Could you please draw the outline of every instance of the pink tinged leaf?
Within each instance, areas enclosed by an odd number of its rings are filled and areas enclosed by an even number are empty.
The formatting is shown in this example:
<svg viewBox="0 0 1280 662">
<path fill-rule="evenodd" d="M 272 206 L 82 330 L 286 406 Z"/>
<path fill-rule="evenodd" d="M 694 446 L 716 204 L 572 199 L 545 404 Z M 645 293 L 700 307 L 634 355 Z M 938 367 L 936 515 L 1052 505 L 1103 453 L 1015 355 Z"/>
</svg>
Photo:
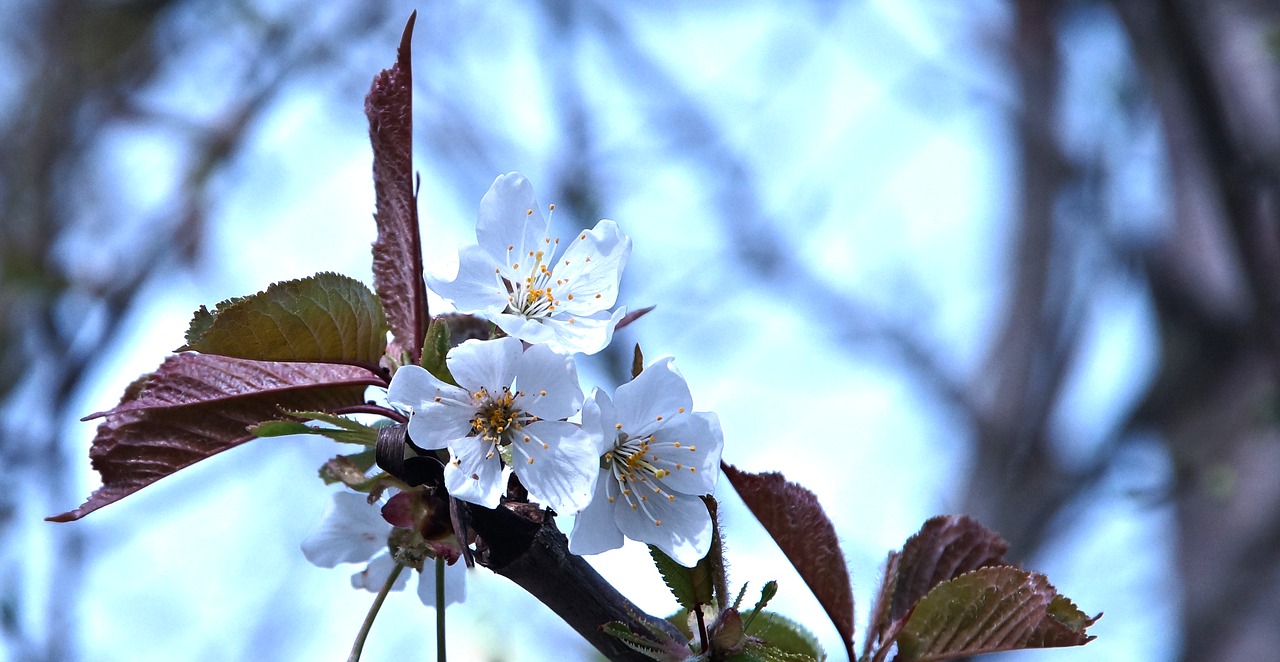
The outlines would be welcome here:
<svg viewBox="0 0 1280 662">
<path fill-rule="evenodd" d="M 929 519 L 905 544 L 898 562 L 891 603 L 888 615 L 891 623 L 904 617 L 919 600 L 938 584 L 982 567 L 1001 564 L 1008 545 L 1000 536 L 968 516 L 940 516 Z"/>
<path fill-rule="evenodd" d="M 331 410 L 360 404 L 371 373 L 355 367 L 321 364 L 281 364 L 188 354 L 171 356 L 160 369 L 132 383 L 115 409 L 95 415 L 105 418 L 89 451 L 93 468 L 101 474 L 103 485 L 79 508 L 46 519 L 53 521 L 73 521 L 203 459 L 255 438 L 247 429 L 264 421 L 283 418 L 282 410 Z"/>
<path fill-rule="evenodd" d="M 412 105 L 411 38 L 416 15 L 415 11 L 405 26 L 395 65 L 376 76 L 364 103 L 374 155 L 373 172 L 376 200 L 375 218 L 378 235 L 373 247 L 373 268 L 375 288 L 381 301 L 396 342 L 411 353 L 414 363 L 418 361 L 427 325 L 428 315 L 412 158 Z"/>
<path fill-rule="evenodd" d="M 899 658 L 904 661 L 946 660 L 980 654 L 1021 649 L 1084 645 L 1095 638 L 1084 631 L 1101 616 L 1088 617 L 1054 589 L 1043 575 L 1009 566 L 993 566 L 980 569 L 940 583 L 915 605 L 897 639 Z"/>
<path fill-rule="evenodd" d="M 839 632 L 849 657 L 853 660 L 854 607 L 848 571 L 835 529 L 812 492 L 794 483 L 788 482 L 780 473 L 752 474 L 722 463 L 720 467 L 745 503 L 782 550 L 819 601 Z"/>
</svg>

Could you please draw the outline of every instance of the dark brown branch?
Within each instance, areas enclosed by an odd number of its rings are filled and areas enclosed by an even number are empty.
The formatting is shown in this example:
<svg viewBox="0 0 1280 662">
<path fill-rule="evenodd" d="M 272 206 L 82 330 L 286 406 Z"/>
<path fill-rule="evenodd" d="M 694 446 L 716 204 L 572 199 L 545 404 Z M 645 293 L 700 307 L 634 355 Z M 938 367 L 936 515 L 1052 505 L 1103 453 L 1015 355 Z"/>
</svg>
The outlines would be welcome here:
<svg viewBox="0 0 1280 662">
<path fill-rule="evenodd" d="M 645 613 L 620 593 L 582 558 L 569 552 L 567 540 L 549 515 L 540 523 L 504 507 L 493 510 L 469 505 L 472 527 L 483 539 L 477 560 L 488 568 L 512 581 L 546 605 L 592 645 L 611 660 L 649 660 L 600 629 L 609 622 L 620 622 L 634 633 L 643 636 L 652 628 L 660 629 L 681 645 L 687 644 L 686 639 L 668 622 Z"/>
</svg>

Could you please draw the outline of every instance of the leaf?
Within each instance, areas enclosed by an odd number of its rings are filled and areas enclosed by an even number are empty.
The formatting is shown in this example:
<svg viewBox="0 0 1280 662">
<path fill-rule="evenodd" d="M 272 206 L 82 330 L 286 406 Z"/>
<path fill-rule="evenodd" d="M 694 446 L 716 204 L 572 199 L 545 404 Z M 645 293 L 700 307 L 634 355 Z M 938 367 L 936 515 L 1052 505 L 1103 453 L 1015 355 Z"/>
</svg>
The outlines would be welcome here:
<svg viewBox="0 0 1280 662">
<path fill-rule="evenodd" d="M 968 516 L 937 516 L 926 521 L 922 528 L 905 543 L 897 565 L 892 600 L 888 615 L 890 622 L 896 622 L 905 616 L 917 602 L 939 583 L 983 567 L 1002 564 L 1008 545 L 999 535 Z"/>
<path fill-rule="evenodd" d="M 1023 649 L 1082 645 L 1095 638 L 1084 631 L 1101 616 L 1088 617 L 1058 593 L 1043 575 L 1009 566 L 993 566 L 979 569 L 939 584 L 917 603 L 897 639 L 899 658 L 905 662 L 943 660 L 986 653 Z"/>
<path fill-rule="evenodd" d="M 785 554 L 822 606 L 840 634 L 849 657 L 853 660 L 854 607 L 848 572 L 834 527 L 812 492 L 794 483 L 789 483 L 780 473 L 752 474 L 722 463 L 722 470 L 748 507 Z"/>
<path fill-rule="evenodd" d="M 373 248 L 373 269 L 375 288 L 385 308 L 392 333 L 398 345 L 409 351 L 414 362 L 418 361 L 423 343 L 428 316 L 412 159 L 412 93 L 411 42 L 416 10 L 406 24 L 398 50 L 396 63 L 376 76 L 364 102 L 374 157 L 373 172 L 376 200 L 375 220 L 378 232 Z"/>
<path fill-rule="evenodd" d="M 755 654 L 761 659 L 770 660 L 822 660 L 826 658 L 825 652 L 814 635 L 801 625 L 776 613 L 764 612 L 759 617 L 753 620 L 746 629 L 746 634 L 761 641 L 765 650 Z M 748 647 L 749 653 L 755 647 Z"/>
<path fill-rule="evenodd" d="M 95 415 L 104 417 L 89 452 L 93 467 L 101 474 L 103 484 L 79 508 L 46 519 L 53 521 L 73 521 L 209 456 L 253 439 L 248 426 L 283 417 L 282 409 L 332 410 L 361 403 L 371 373 L 358 368 L 320 364 L 287 364 L 252 362 L 224 357 L 181 354 L 169 357 L 157 371 L 143 376 L 128 387 L 118 407 Z"/>
<path fill-rule="evenodd" d="M 169 356 L 158 369 L 134 382 L 139 392 L 126 395 L 115 408 L 86 416 L 83 421 L 131 411 L 180 407 L 198 404 L 211 404 L 247 396 L 268 397 L 274 393 L 284 393 L 317 386 L 350 386 L 385 385 L 381 379 L 366 369 L 354 366 L 313 363 L 283 363 L 246 360 L 214 355 L 183 353 Z"/>
<path fill-rule="evenodd" d="M 649 552 L 664 582 L 679 605 L 685 609 L 692 611 L 704 605 L 714 604 L 713 583 L 709 566 L 705 557 L 693 568 L 684 567 L 672 559 L 655 546 L 649 545 Z"/>
<path fill-rule="evenodd" d="M 308 278 L 276 283 L 263 292 L 220 302 L 213 312 L 202 306 L 195 314 L 186 335 L 187 344 L 180 349 L 230 357 L 266 361 L 304 361 L 376 366 L 386 350 L 386 320 L 377 297 L 360 281 L 334 273 L 322 273 Z"/>
<path fill-rule="evenodd" d="M 446 359 L 451 346 L 450 339 L 451 335 L 448 322 L 444 319 L 437 318 L 429 324 L 420 360 L 421 366 L 438 379 L 448 384 L 457 385 L 456 381 L 449 370 Z"/>
<path fill-rule="evenodd" d="M 649 545 L 649 550 L 657 568 L 673 596 L 682 607 L 692 611 L 703 605 L 712 605 L 722 610 L 727 604 L 727 580 L 725 572 L 717 502 L 713 497 L 703 496 L 703 501 L 708 508 L 713 526 L 712 541 L 707 553 L 693 568 L 686 567 L 673 560 L 655 546 Z"/>
</svg>

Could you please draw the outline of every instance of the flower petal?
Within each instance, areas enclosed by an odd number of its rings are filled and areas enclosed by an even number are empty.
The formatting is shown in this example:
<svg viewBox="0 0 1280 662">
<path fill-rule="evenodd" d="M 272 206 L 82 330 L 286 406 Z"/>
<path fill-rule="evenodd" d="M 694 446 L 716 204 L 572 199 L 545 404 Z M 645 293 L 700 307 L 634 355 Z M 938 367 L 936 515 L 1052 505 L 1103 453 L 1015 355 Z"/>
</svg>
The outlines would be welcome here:
<svg viewBox="0 0 1280 662">
<path fill-rule="evenodd" d="M 615 222 L 610 220 L 600 220 L 592 230 L 582 232 L 569 245 L 552 269 L 556 279 L 565 281 L 566 285 L 557 291 L 561 310 L 577 316 L 586 315 L 612 307 L 617 299 L 620 278 L 632 249 L 631 239 L 621 231 Z"/>
<path fill-rule="evenodd" d="M 444 280 L 427 273 L 427 283 L 432 291 L 451 302 L 460 313 L 493 313 L 500 312 L 506 308 L 509 302 L 509 295 L 495 270 L 501 268 L 484 249 L 478 246 L 473 245 L 463 248 L 459 253 L 459 262 L 457 274 L 452 280 Z"/>
<path fill-rule="evenodd" d="M 584 400 L 574 360 L 571 356 L 557 352 L 547 345 L 533 345 L 526 350 L 520 358 L 515 377 L 516 389 L 521 393 L 516 402 L 517 407 L 542 419 L 551 420 L 565 419 L 579 412 Z"/>
<path fill-rule="evenodd" d="M 674 495 L 674 500 L 658 495 L 647 495 L 647 500 L 636 502 L 637 506 L 633 509 L 626 499 L 618 499 L 615 505 L 616 520 L 618 527 L 627 537 L 656 546 L 681 565 L 692 567 L 705 556 L 710 546 L 712 535 L 712 525 L 710 515 L 704 503 L 699 498 Z"/>
<path fill-rule="evenodd" d="M 522 353 L 522 345 L 518 339 L 508 337 L 494 340 L 469 340 L 449 351 L 446 360 L 450 371 L 460 386 L 474 393 L 484 388 L 491 394 L 499 394 L 504 387 L 510 387 L 514 380 L 518 361 Z"/>
<path fill-rule="evenodd" d="M 398 369 L 388 389 L 388 402 L 412 413 L 408 426 L 409 437 L 421 448 L 432 450 L 446 447 L 453 440 L 467 435 L 470 431 L 474 408 L 471 404 L 469 395 L 463 389 L 444 383 L 419 366 L 407 365 Z"/>
<path fill-rule="evenodd" d="M 608 394 L 597 387 L 585 401 L 582 408 L 582 428 L 593 437 L 597 450 L 597 457 L 602 456 L 615 447 L 618 435 L 616 410 Z"/>
<path fill-rule="evenodd" d="M 594 495 L 590 504 L 577 514 L 569 539 L 569 551 L 575 554 L 595 554 L 622 547 L 624 540 L 624 535 L 617 525 L 614 512 L 616 504 L 609 501 L 610 495 L 616 499 L 618 491 L 617 482 L 610 471 L 599 471 Z"/>
<path fill-rule="evenodd" d="M 537 421 L 517 431 L 511 447 L 513 468 L 529 492 L 561 513 L 576 513 L 591 501 L 593 482 L 599 472 L 599 458 L 593 438 L 577 425 L 560 421 Z"/>
<path fill-rule="evenodd" d="M 653 466 L 668 472 L 661 480 L 670 489 L 689 495 L 709 494 L 713 492 L 719 475 L 719 467 L 723 445 L 723 434 L 716 414 L 709 412 L 694 412 L 675 416 L 652 432 L 653 440 L 649 443 Z"/>
<path fill-rule="evenodd" d="M 372 592 L 379 592 L 396 565 L 389 554 L 383 554 L 374 559 L 368 565 L 365 570 L 352 575 L 351 580 L 353 588 L 362 589 Z M 407 582 L 408 574 L 402 571 L 393 584 L 392 590 L 403 590 Z"/>
<path fill-rule="evenodd" d="M 445 605 L 458 604 L 464 602 L 466 595 L 466 563 L 456 563 L 445 566 L 444 576 L 445 582 Z M 435 559 L 427 559 L 424 563 L 424 569 L 419 574 L 418 595 L 423 604 L 433 608 L 437 606 L 435 586 L 436 588 Z"/>
<path fill-rule="evenodd" d="M 604 310 L 588 315 L 577 316 L 558 313 L 550 318 L 544 319 L 543 323 L 554 333 L 554 337 L 547 343 L 561 351 L 580 353 L 591 355 L 600 351 L 610 343 L 615 328 L 626 312 L 624 307 L 611 312 Z"/>
<path fill-rule="evenodd" d="M 549 222 L 539 209 L 532 185 L 519 173 L 513 172 L 497 177 L 481 201 L 476 232 L 479 246 L 487 252 L 492 259 L 508 269 L 530 251 L 545 250 Z"/>
<path fill-rule="evenodd" d="M 497 326 L 510 336 L 532 344 L 544 344 L 554 342 L 556 338 L 556 333 L 551 327 L 546 325 L 547 318 L 530 319 L 522 315 L 507 313 L 499 313 L 488 316 Z"/>
<path fill-rule="evenodd" d="M 674 366 L 672 357 L 663 357 L 652 363 L 632 381 L 619 387 L 616 391 L 614 399 L 624 431 L 632 437 L 649 435 L 660 423 L 682 412 L 692 410 L 692 398 L 686 381 Z"/>
<path fill-rule="evenodd" d="M 477 437 L 469 437 L 459 440 L 450 446 L 452 460 L 445 466 L 444 473 L 445 484 L 450 494 L 456 498 L 490 508 L 499 506 L 499 498 L 503 492 L 502 465 L 496 446 Z"/>
<path fill-rule="evenodd" d="M 343 563 L 367 561 L 379 551 L 386 549 L 391 526 L 382 518 L 379 508 L 368 504 L 366 496 L 349 492 L 336 492 L 327 505 L 320 522 L 301 544 L 301 551 L 308 561 L 320 567 L 331 568 Z"/>
</svg>

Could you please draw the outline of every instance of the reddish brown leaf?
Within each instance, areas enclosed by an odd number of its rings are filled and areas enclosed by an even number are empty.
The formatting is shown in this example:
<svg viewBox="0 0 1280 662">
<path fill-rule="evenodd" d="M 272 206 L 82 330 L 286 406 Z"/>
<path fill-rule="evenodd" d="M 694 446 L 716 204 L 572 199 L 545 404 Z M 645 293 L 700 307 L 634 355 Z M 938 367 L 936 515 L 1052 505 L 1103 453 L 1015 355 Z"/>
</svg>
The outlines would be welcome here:
<svg viewBox="0 0 1280 662">
<path fill-rule="evenodd" d="M 928 520 L 904 545 L 895 576 L 892 602 L 888 614 L 890 623 L 900 620 L 937 584 L 982 567 L 1001 564 L 1008 545 L 1000 536 L 968 516 L 938 516 Z"/>
<path fill-rule="evenodd" d="M 134 410 L 167 408 L 215 402 L 249 396 L 268 397 L 272 394 L 314 387 L 318 385 L 333 386 L 386 385 L 382 379 L 360 367 L 338 364 L 265 362 L 194 353 L 183 353 L 168 357 L 157 371 L 146 376 L 138 385 L 141 391 L 133 397 L 126 396 L 117 407 L 107 411 L 94 413 L 81 420 L 87 420 Z"/>
<path fill-rule="evenodd" d="M 745 503 L 782 550 L 819 601 L 839 632 L 849 656 L 853 660 L 854 606 L 848 572 L 835 530 L 813 493 L 794 483 L 788 482 L 780 473 L 752 474 L 722 463 L 722 470 Z"/>
<path fill-rule="evenodd" d="M 415 11 L 405 26 L 395 65 L 381 72 L 374 80 L 364 103 L 374 155 L 373 171 L 376 199 L 375 219 L 379 233 L 373 247 L 373 268 L 375 288 L 384 308 L 393 336 L 400 347 L 409 351 L 415 364 L 419 359 L 428 317 L 412 159 L 412 110 L 411 35 L 416 16 Z"/>
<path fill-rule="evenodd" d="M 169 358 L 160 369 L 135 381 L 126 391 L 119 406 L 100 415 L 105 417 L 89 452 L 93 468 L 101 474 L 103 483 L 79 508 L 46 519 L 61 522 L 76 520 L 194 463 L 254 438 L 246 428 L 284 415 L 281 410 L 330 410 L 362 403 L 369 372 L 344 366 L 321 364 L 283 364 L 184 354 Z M 365 378 L 356 377 L 351 371 L 364 372 Z"/>
</svg>

